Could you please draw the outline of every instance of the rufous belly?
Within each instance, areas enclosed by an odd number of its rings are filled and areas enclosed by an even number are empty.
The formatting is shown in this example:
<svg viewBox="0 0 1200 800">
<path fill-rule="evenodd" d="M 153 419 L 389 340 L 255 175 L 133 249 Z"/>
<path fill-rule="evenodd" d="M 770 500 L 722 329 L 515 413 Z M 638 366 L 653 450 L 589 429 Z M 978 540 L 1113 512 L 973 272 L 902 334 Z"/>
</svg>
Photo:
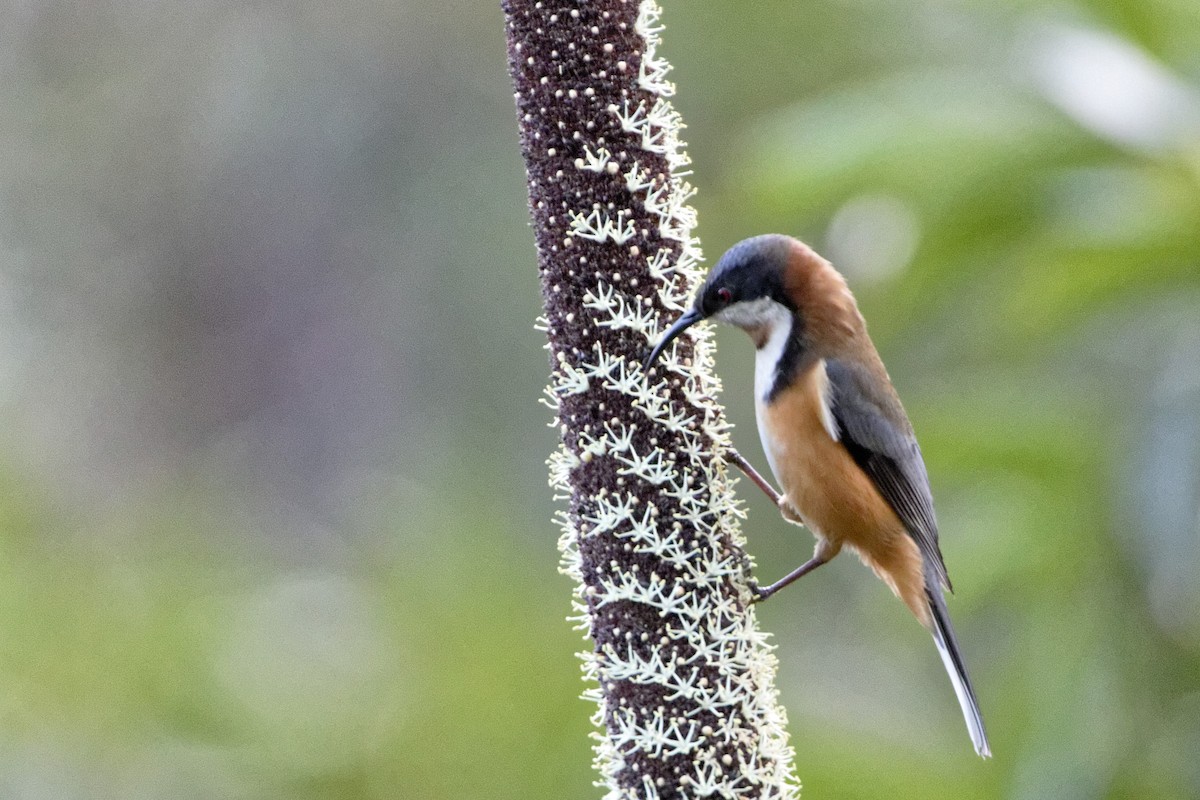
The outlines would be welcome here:
<svg viewBox="0 0 1200 800">
<path fill-rule="evenodd" d="M 767 403 L 759 398 L 757 412 L 759 429 L 768 460 L 792 510 L 818 538 L 826 541 L 831 556 L 843 546 L 851 547 L 912 610 L 924 624 L 929 625 L 929 615 L 924 593 L 921 555 L 915 542 L 907 533 L 898 516 L 876 488 L 870 477 L 857 466 L 847 449 L 831 435 L 826 423 L 824 362 L 818 361 Z"/>
</svg>

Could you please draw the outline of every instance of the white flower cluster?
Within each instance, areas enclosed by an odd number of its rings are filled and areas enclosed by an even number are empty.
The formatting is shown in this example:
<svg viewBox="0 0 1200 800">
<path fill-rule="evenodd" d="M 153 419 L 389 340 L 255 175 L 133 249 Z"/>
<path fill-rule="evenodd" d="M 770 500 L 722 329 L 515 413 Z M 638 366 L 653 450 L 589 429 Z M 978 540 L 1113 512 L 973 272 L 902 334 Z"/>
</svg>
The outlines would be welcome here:
<svg viewBox="0 0 1200 800">
<path fill-rule="evenodd" d="M 560 496 L 569 496 L 571 471 L 597 458 L 610 458 L 616 466 L 617 486 L 590 498 L 577 521 L 561 512 L 563 571 L 576 580 L 575 619 L 588 631 L 590 615 L 618 602 L 650 608 L 664 622 L 655 642 L 647 632 L 613 631 L 618 639 L 583 655 L 585 678 L 595 683 L 584 695 L 597 703 L 596 764 L 609 790 L 605 800 L 658 800 L 665 778 L 645 776 L 640 787 L 621 788 L 635 759 L 685 759 L 673 782 L 688 798 L 796 798 L 784 713 L 774 688 L 775 659 L 747 601 L 743 541 L 737 522 L 740 512 L 720 454 L 729 444 L 727 426 L 718 403 L 709 331 L 703 326 L 690 330 L 695 357 L 684 359 L 673 346 L 664 354 L 652 379 L 637 362 L 605 352 L 600 344 L 570 359 L 561 352 L 547 401 L 557 412 L 563 399 L 600 389 L 642 412 L 647 430 L 665 431 L 671 443 L 638 437 L 638 424 L 612 419 L 584 427 L 570 449 L 564 446 L 550 458 L 551 481 Z M 629 210 L 598 207 L 568 213 L 570 236 L 626 248 L 646 260 L 661 308 L 682 312 L 700 278 L 698 244 L 692 235 L 696 217 L 688 202 L 693 190 L 680 179 L 688 162 L 678 135 L 683 124 L 667 99 L 675 89 L 665 78 L 670 65 L 657 56 L 659 7 L 653 0 L 642 1 L 636 29 L 646 43 L 638 84 L 654 95 L 654 103 L 608 107 L 622 130 L 635 134 L 644 150 L 668 160 L 670 180 L 634 163 L 622 173 L 630 193 L 658 223 L 658 236 L 681 245 L 678 259 L 669 249 L 643 254 L 630 244 L 640 233 Z M 633 277 L 595 272 L 595 283 L 582 297 L 592 325 L 636 333 L 650 346 L 662 335 L 662 323 L 650 297 L 639 298 Z M 665 574 L 612 570 L 584 585 L 580 544 L 598 536 L 614 537 L 626 553 L 651 555 Z M 664 702 L 650 710 L 606 703 L 606 693 L 620 683 L 655 689 Z M 618 173 L 612 154 L 600 143 L 574 162 L 577 170 Z M 659 508 L 625 488 L 652 485 L 678 508 L 672 520 L 661 519 Z M 729 587 L 742 587 L 740 598 Z"/>
</svg>

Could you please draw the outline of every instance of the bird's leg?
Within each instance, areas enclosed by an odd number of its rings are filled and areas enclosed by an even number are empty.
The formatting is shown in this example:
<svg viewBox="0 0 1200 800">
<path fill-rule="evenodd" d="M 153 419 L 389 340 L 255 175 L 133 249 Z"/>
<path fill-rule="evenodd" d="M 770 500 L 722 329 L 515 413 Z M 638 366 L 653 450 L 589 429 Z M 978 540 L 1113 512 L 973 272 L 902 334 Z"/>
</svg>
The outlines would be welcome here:
<svg viewBox="0 0 1200 800">
<path fill-rule="evenodd" d="M 813 557 L 778 581 L 764 588 L 754 586 L 752 590 L 754 594 L 753 602 L 760 602 L 770 597 L 774 594 L 830 560 L 841 550 L 841 544 L 831 544 L 827 539 L 819 538 Z"/>
<path fill-rule="evenodd" d="M 805 526 L 805 522 L 791 505 L 786 495 L 780 494 L 736 449 L 730 448 L 728 452 L 728 460 L 733 462 L 779 509 L 784 518 L 800 526 Z"/>
<path fill-rule="evenodd" d="M 778 581 L 764 588 L 753 585 L 754 602 L 761 602 L 831 559 L 840 548 L 831 547 L 823 538 L 819 543 L 814 556 L 808 561 Z M 757 487 L 761 489 L 781 511 L 786 519 L 803 525 L 803 521 L 790 506 L 786 500 L 737 450 L 730 448 L 728 452 L 728 460 L 732 461 Z"/>
<path fill-rule="evenodd" d="M 760 587 L 754 587 L 754 602 L 761 602 L 823 564 L 828 560 L 819 555 L 814 555 L 811 559 L 778 581 L 764 588 Z"/>
<path fill-rule="evenodd" d="M 737 450 L 730 448 L 727 452 L 729 461 L 733 462 L 751 481 L 767 495 L 776 506 L 782 507 L 781 495 L 774 488 Z"/>
</svg>

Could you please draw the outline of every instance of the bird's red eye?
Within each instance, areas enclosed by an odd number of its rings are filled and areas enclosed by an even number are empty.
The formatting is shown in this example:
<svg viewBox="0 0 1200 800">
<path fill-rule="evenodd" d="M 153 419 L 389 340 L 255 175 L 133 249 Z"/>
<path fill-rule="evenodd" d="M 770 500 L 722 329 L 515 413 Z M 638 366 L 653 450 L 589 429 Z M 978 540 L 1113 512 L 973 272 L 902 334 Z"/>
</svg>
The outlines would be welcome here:
<svg viewBox="0 0 1200 800">
<path fill-rule="evenodd" d="M 723 304 L 727 304 L 731 301 L 732 297 L 731 291 L 728 288 L 722 287 L 717 290 L 717 295 Z"/>
</svg>

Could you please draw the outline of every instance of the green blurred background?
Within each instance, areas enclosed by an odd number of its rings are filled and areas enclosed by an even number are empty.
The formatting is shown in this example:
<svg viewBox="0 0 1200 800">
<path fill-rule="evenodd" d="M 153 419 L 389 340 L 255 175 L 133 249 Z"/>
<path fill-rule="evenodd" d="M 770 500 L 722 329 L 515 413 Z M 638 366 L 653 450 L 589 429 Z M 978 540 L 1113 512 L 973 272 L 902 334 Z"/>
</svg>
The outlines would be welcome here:
<svg viewBox="0 0 1200 800">
<path fill-rule="evenodd" d="M 544 461 L 556 442 L 538 398 L 546 378 L 535 263 L 497 2 L 14 2 L 0 2 L 0 654 L 0 798 L 594 799 L 589 747 L 566 579 L 559 575 Z M 1200 5 L 1193 0 L 690 1 L 666 3 L 664 53 L 675 65 L 708 260 L 747 234 L 783 231 L 809 240 L 846 272 L 924 445 L 957 596 L 950 602 L 989 724 L 996 759 L 976 759 L 933 645 L 884 587 L 848 556 L 760 609 L 779 647 L 781 685 L 807 798 L 1200 798 Z M 768 579 L 807 558 L 812 541 L 746 488 L 749 545 Z M 718 362 L 738 445 L 762 464 L 752 420 L 750 347 L 741 334 L 720 331 Z"/>
</svg>

